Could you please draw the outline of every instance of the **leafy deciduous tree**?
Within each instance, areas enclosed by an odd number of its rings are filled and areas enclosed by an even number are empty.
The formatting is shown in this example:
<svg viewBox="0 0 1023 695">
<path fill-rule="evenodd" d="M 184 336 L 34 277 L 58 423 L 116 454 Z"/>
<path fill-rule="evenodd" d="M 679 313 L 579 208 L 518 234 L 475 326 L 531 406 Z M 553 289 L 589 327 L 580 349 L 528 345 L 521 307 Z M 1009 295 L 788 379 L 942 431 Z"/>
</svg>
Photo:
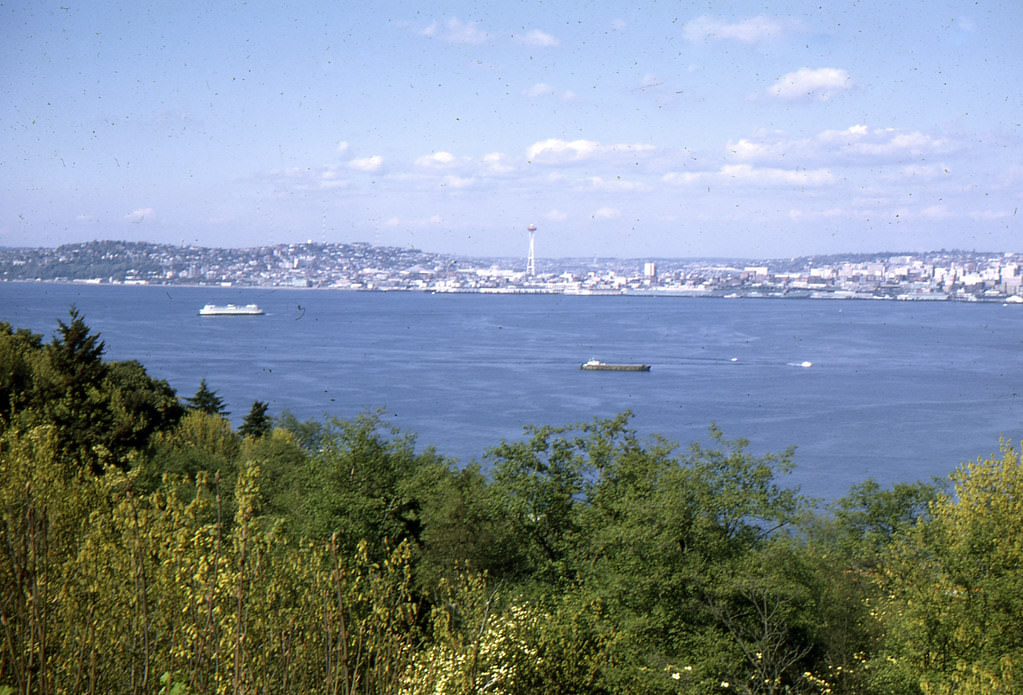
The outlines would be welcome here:
<svg viewBox="0 0 1023 695">
<path fill-rule="evenodd" d="M 1006 443 L 999 454 L 961 467 L 952 476 L 954 493 L 941 495 L 930 507 L 930 519 L 924 519 L 895 546 L 895 552 L 886 559 L 881 578 L 885 599 L 877 609 L 886 630 L 889 654 L 900 669 L 918 681 L 925 694 L 1017 692 L 1023 689 L 1023 677 L 1017 675 L 1015 665 L 1023 662 L 1023 499 L 1023 469 L 1018 451 Z"/>
</svg>

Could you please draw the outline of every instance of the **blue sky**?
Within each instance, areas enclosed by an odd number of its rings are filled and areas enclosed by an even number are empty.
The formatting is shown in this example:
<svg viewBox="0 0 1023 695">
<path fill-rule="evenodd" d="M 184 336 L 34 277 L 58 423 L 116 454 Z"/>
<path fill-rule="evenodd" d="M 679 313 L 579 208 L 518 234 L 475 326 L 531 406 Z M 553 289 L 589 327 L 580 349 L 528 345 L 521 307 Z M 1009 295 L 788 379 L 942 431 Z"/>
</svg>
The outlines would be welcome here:
<svg viewBox="0 0 1023 695">
<path fill-rule="evenodd" d="M 718 2 L 231 2 L 199 2 L 0 2 L 0 246 L 48 246 L 97 238 L 239 247 L 295 241 L 360 241 L 471 255 L 526 255 L 528 224 L 535 223 L 537 256 L 695 257 L 699 256 L 780 257 L 818 253 L 956 248 L 1023 252 L 1017 208 L 1023 206 L 1023 2 L 1004 1 Z"/>
</svg>

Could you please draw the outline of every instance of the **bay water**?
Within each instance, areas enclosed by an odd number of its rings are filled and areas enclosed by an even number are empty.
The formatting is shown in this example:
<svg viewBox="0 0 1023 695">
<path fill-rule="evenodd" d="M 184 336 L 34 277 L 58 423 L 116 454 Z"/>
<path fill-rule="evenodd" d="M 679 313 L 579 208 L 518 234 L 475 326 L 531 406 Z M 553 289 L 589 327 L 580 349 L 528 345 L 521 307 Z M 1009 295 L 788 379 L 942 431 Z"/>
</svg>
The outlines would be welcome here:
<svg viewBox="0 0 1023 695">
<path fill-rule="evenodd" d="M 287 410 L 300 419 L 346 418 L 378 410 L 384 423 L 415 434 L 418 448 L 430 447 L 462 463 L 476 460 L 487 466 L 486 451 L 504 440 L 522 439 L 524 425 L 568 425 L 631 410 L 633 427 L 646 437 L 656 433 L 683 445 L 706 438 L 712 422 L 729 438 L 746 437 L 755 453 L 778 452 L 794 444 L 796 469 L 786 480 L 810 495 L 833 500 L 870 476 L 885 485 L 947 475 L 959 464 L 998 451 L 1001 438 L 1017 444 L 1023 433 L 1023 306 L 957 303 L 603 296 L 443 294 L 21 283 L 0 283 L 0 320 L 51 337 L 74 304 L 106 344 L 106 360 L 135 359 L 185 397 L 193 395 L 202 377 L 224 401 L 238 425 L 255 399 L 268 402 L 272 416 Z M 197 312 L 205 303 L 258 303 L 267 314 L 257 317 L 200 317 Z M 578 366 L 588 359 L 652 364 L 651 372 L 588 372 Z"/>
</svg>

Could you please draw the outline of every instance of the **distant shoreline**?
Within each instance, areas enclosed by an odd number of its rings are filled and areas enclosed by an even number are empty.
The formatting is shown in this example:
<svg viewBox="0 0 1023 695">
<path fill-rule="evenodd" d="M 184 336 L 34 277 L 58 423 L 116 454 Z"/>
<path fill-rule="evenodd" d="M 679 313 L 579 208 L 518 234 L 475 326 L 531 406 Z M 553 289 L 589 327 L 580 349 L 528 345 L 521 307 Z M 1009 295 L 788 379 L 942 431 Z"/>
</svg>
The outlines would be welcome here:
<svg viewBox="0 0 1023 695">
<path fill-rule="evenodd" d="M 109 241 L 85 243 L 56 249 L 0 250 L 0 281 L 67 283 L 74 285 L 133 285 L 272 290 L 285 289 L 536 295 L 719 297 L 901 300 L 910 301 L 1023 302 L 1023 254 L 940 251 L 921 254 L 855 254 L 770 260 L 622 259 L 542 259 L 532 271 L 514 259 L 455 258 L 406 249 L 357 244 L 301 244 L 241 250 L 200 248 Z"/>
<path fill-rule="evenodd" d="M 914 295 L 874 295 L 827 291 L 774 293 L 764 292 L 730 292 L 705 290 L 685 291 L 678 288 L 574 291 L 552 288 L 481 288 L 477 289 L 465 288 L 441 290 L 430 288 L 366 288 L 318 286 L 300 287 L 289 285 L 233 285 L 186 283 L 114 282 L 109 281 L 0 279 L 0 284 L 43 285 L 91 287 L 117 287 L 184 288 L 217 291 L 305 291 L 350 293 L 468 295 L 533 296 L 540 295 L 574 297 L 649 297 L 678 299 L 767 300 L 858 301 L 978 304 L 1023 304 L 1023 298 L 1017 295 L 998 297 L 955 296 L 938 294 Z"/>
</svg>

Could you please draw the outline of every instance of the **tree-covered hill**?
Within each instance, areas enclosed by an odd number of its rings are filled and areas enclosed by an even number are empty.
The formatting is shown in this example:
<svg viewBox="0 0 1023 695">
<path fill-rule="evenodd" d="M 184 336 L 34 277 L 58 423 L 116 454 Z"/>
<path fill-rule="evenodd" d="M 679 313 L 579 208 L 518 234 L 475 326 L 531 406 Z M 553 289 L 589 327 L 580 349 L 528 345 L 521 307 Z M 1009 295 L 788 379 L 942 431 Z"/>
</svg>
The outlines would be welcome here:
<svg viewBox="0 0 1023 695">
<path fill-rule="evenodd" d="M 0 248 L 0 281 L 90 281 L 163 284 L 229 283 L 240 285 L 264 285 L 304 283 L 324 285 L 347 279 L 359 279 L 362 272 L 378 272 L 383 269 L 396 273 L 422 269 L 444 269 L 452 262 L 450 257 L 409 248 L 378 247 L 365 243 L 298 243 L 246 248 L 222 248 L 105 240 L 67 244 L 54 248 Z"/>
</svg>

